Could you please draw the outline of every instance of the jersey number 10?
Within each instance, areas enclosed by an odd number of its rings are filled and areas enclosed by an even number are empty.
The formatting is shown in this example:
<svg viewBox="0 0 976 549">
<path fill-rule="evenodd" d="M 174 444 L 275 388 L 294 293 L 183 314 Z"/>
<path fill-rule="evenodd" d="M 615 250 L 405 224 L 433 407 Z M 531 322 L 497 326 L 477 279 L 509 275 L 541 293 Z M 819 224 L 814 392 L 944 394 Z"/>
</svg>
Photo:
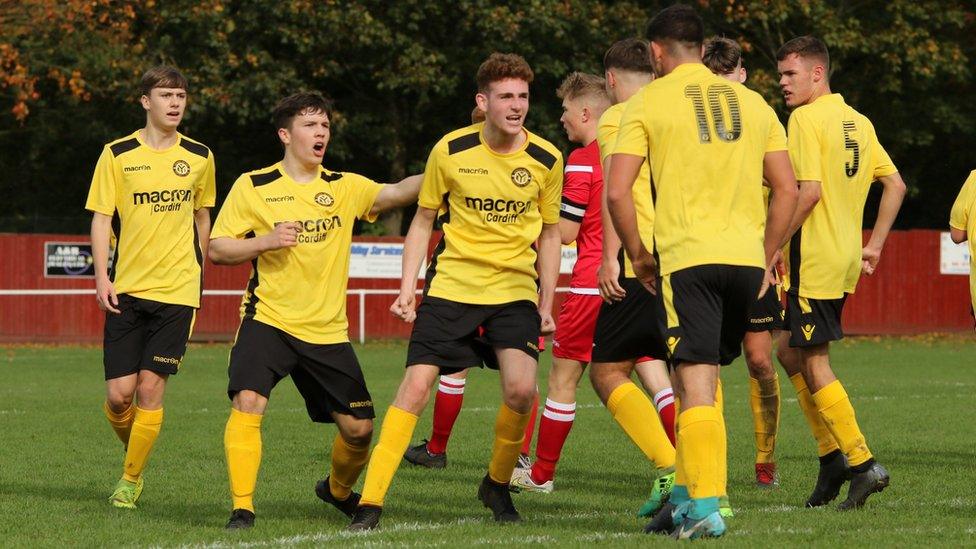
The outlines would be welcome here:
<svg viewBox="0 0 976 549">
<path fill-rule="evenodd" d="M 724 84 L 711 84 L 707 90 L 707 101 L 712 120 L 712 127 L 719 140 L 726 142 L 733 142 L 739 139 L 742 133 L 741 112 L 737 97 L 732 87 Z M 705 95 L 700 85 L 687 85 L 684 91 L 684 96 L 692 100 L 694 108 L 700 142 L 704 144 L 713 142 L 712 136 L 707 117 Z M 731 122 L 730 128 L 721 103 L 722 98 L 726 101 Z"/>
</svg>

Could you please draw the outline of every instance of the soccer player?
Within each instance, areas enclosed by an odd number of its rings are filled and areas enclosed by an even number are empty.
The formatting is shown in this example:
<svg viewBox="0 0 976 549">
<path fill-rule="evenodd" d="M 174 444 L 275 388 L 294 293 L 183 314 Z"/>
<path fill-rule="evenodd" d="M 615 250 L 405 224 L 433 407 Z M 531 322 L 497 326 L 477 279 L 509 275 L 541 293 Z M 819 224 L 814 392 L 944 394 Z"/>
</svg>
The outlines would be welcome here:
<svg viewBox="0 0 976 549">
<path fill-rule="evenodd" d="M 311 421 L 336 424 L 339 432 L 333 442 L 329 475 L 314 486 L 317 496 L 351 517 L 360 496 L 351 490 L 367 461 L 372 430 L 373 404 L 347 333 L 346 294 L 352 233 L 355 219 L 374 220 L 380 212 L 414 202 L 422 177 L 414 176 L 392 185 L 381 185 L 357 174 L 329 171 L 321 165 L 331 136 L 332 102 L 317 93 L 298 93 L 282 99 L 273 110 L 273 121 L 285 152 L 282 160 L 274 165 L 239 176 L 219 212 L 211 238 L 210 259 L 216 263 L 230 265 L 251 262 L 252 270 L 241 306 L 242 320 L 230 355 L 228 395 L 233 405 L 223 434 L 233 506 L 227 529 L 250 528 L 255 520 L 253 497 L 261 458 L 261 423 L 273 387 L 289 374 L 302 395 Z"/>
<path fill-rule="evenodd" d="M 832 93 L 829 84 L 829 57 L 826 45 L 816 37 L 804 36 L 786 42 L 777 53 L 780 84 L 787 107 L 793 108 L 788 125 L 789 152 L 800 188 L 798 208 L 790 226 L 792 236 L 785 254 L 787 273 L 783 283 L 787 293 L 786 323 L 788 331 L 781 334 L 777 354 L 797 390 L 798 400 L 819 446 L 820 469 L 815 489 L 805 504 L 810 507 L 825 505 L 835 498 L 844 482 L 851 477 L 850 491 L 840 510 L 861 507 L 870 494 L 883 490 L 889 484 L 889 474 L 874 458 L 859 427 L 849 397 L 830 367 L 829 342 L 842 339 L 841 314 L 847 295 L 854 292 L 860 273 L 874 273 L 886 238 L 897 215 L 905 193 L 905 184 L 877 137 L 872 122 L 845 103 L 842 95 Z M 862 248 L 862 224 L 864 205 L 872 181 L 879 179 L 884 187 L 877 218 L 869 243 Z"/>
<path fill-rule="evenodd" d="M 178 374 L 200 302 L 203 261 L 210 230 L 209 209 L 215 202 L 214 156 L 207 147 L 177 132 L 186 108 L 188 83 L 181 71 L 169 66 L 158 66 L 144 73 L 140 85 L 140 102 L 146 113 L 146 126 L 105 146 L 96 166 L 85 208 L 93 212 L 91 234 L 98 308 L 106 311 L 103 347 L 107 394 L 103 412 L 126 449 L 123 474 L 109 500 L 114 507 L 134 509 L 143 488 L 143 472 L 163 423 L 163 399 L 168 376 Z M 116 245 L 112 269 L 108 270 L 108 254 L 113 234 Z"/>
<path fill-rule="evenodd" d="M 559 225 L 562 244 L 577 243 L 577 258 L 572 275 L 569 294 L 561 304 L 553 340 L 553 358 L 548 381 L 548 393 L 540 423 L 535 462 L 528 467 L 516 469 L 510 484 L 515 488 L 544 493 L 551 493 L 557 463 L 575 418 L 577 386 L 591 355 L 596 318 L 602 302 L 596 282 L 596 273 L 602 253 L 601 201 L 603 182 L 596 128 L 600 117 L 610 105 L 603 77 L 574 71 L 564 80 L 557 91 L 557 96 L 562 99 L 563 114 L 560 119 L 570 141 L 584 145 L 569 154 L 564 174 Z"/>
<path fill-rule="evenodd" d="M 786 149 L 785 133 L 775 114 L 759 94 L 711 73 L 701 62 L 703 23 L 691 7 L 678 4 L 660 11 L 646 27 L 657 78 L 627 103 L 608 177 L 608 199 L 614 225 L 633 263 L 636 276 L 663 301 L 668 349 L 679 400 L 676 478 L 670 502 L 658 515 L 670 510 L 677 539 L 721 536 L 726 530 L 717 502 L 726 482 L 721 472 L 727 448 L 721 409 L 717 406 L 719 366 L 729 364 L 740 353 L 751 304 L 768 289 L 779 248 L 785 243 L 788 225 L 795 208 L 797 190 Z M 645 158 L 650 163 L 655 215 L 653 256 L 640 238 L 632 188 Z M 768 211 L 764 208 L 761 180 L 765 176 L 773 189 Z"/>
<path fill-rule="evenodd" d="M 409 346 L 404 378 L 387 413 L 367 471 L 362 498 L 349 530 L 371 529 L 377 527 L 387 492 L 439 373 L 447 373 L 486 363 L 500 370 L 503 399 L 495 424 L 495 436 L 490 465 L 477 493 L 496 521 L 520 521 L 507 487 L 517 460 L 536 389 L 538 337 L 554 328 L 551 310 L 560 257 L 559 206 L 563 158 L 553 145 L 524 128 L 533 71 L 519 55 L 494 53 L 478 67 L 476 102 L 486 114 L 485 122 L 450 132 L 434 146 L 427 163 L 417 211 L 405 241 L 401 290 L 390 311 L 405 321 L 415 321 Z M 437 213 L 442 207 L 447 211 L 442 218 L 443 235 L 428 269 L 423 302 L 416 308 L 415 282 Z M 492 356 L 479 354 L 484 348 L 476 339 L 480 326 Z"/>
<path fill-rule="evenodd" d="M 750 307 L 749 322 L 743 341 L 743 348 L 749 373 L 750 402 L 754 423 L 754 436 L 756 448 L 755 474 L 757 486 L 769 488 L 778 485 L 774 452 L 780 413 L 780 394 L 778 378 L 772 362 L 773 340 L 777 337 L 784 315 L 778 284 Z M 702 62 L 714 73 L 734 82 L 745 83 L 747 70 L 743 67 L 741 49 L 735 40 L 715 36 L 705 42 Z M 769 201 L 769 189 L 764 187 L 765 202 Z"/>
<path fill-rule="evenodd" d="M 949 221 L 951 238 L 956 244 L 969 241 L 971 265 L 970 281 L 973 309 L 976 310 L 976 244 L 970 235 L 976 233 L 976 169 L 968 177 L 952 207 Z"/>
<path fill-rule="evenodd" d="M 666 430 L 674 426 L 674 400 L 665 363 L 661 360 L 666 354 L 664 340 L 656 319 L 660 307 L 635 277 L 630 256 L 625 255 L 610 218 L 609 211 L 605 206 L 602 210 L 603 240 L 601 264 L 598 274 L 598 283 L 605 302 L 600 308 L 594 334 L 590 380 L 596 392 L 615 420 L 654 467 L 651 494 L 638 511 L 638 516 L 651 516 L 668 498 L 674 477 L 675 452 L 673 443 Z M 613 105 L 604 112 L 598 124 L 598 141 L 605 174 L 610 169 L 622 114 L 628 100 L 653 79 L 653 69 L 649 64 L 649 43 L 639 39 L 626 39 L 613 44 L 605 54 L 604 64 L 608 93 Z M 647 247 L 653 245 L 654 208 L 651 202 L 649 169 L 646 164 L 641 169 L 640 183 L 633 188 L 633 200 L 637 210 L 639 235 Z M 655 415 L 655 407 L 629 378 L 634 369 L 659 406 L 662 422 L 648 420 Z M 601 198 L 606 199 L 606 187 Z"/>
</svg>

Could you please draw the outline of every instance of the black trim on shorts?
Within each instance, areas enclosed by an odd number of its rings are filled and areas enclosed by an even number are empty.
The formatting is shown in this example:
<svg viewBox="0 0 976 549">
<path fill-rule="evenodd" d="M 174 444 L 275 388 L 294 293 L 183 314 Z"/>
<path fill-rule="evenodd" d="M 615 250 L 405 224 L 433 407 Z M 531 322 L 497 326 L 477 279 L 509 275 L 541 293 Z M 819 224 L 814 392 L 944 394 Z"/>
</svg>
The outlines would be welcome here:
<svg viewBox="0 0 976 549">
<path fill-rule="evenodd" d="M 799 291 L 800 285 L 801 253 L 802 229 L 802 225 L 794 234 L 790 240 L 789 262 L 790 268 L 790 287 Z"/>
<path fill-rule="evenodd" d="M 814 347 L 844 338 L 841 320 L 844 307 L 848 293 L 841 298 L 824 300 L 818 299 L 806 298 L 811 309 L 810 313 L 803 313 L 799 301 L 804 298 L 792 291 L 787 294 L 787 306 L 785 322 L 790 333 L 789 344 L 790 348 Z"/>
</svg>

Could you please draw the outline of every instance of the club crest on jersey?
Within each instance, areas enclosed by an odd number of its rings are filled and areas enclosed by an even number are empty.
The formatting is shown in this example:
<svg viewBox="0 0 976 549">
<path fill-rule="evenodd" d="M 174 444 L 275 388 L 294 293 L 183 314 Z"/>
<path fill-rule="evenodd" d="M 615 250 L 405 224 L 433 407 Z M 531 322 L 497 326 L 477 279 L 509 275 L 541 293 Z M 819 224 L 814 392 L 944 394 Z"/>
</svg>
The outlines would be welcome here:
<svg viewBox="0 0 976 549">
<path fill-rule="evenodd" d="M 522 167 L 514 169 L 511 173 L 511 179 L 514 184 L 519 187 L 525 187 L 530 183 L 532 178 L 531 174 L 528 169 Z"/>
<path fill-rule="evenodd" d="M 173 170 L 176 175 L 182 177 L 188 176 L 191 170 L 189 163 L 183 160 L 177 160 L 173 165 Z"/>
<path fill-rule="evenodd" d="M 317 193 L 314 199 L 317 204 L 327 207 L 332 206 L 335 202 L 334 198 L 326 192 Z"/>
</svg>

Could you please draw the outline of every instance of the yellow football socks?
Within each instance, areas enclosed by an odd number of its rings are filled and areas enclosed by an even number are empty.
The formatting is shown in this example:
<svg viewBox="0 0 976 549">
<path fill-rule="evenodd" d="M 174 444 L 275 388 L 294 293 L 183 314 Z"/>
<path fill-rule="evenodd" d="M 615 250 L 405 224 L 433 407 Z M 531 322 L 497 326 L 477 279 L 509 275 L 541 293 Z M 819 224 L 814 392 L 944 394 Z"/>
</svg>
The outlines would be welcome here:
<svg viewBox="0 0 976 549">
<path fill-rule="evenodd" d="M 812 395 L 823 421 L 832 434 L 834 439 L 838 442 L 841 450 L 846 455 L 850 467 L 855 467 L 871 459 L 872 455 L 860 430 L 856 420 L 855 413 L 848 396 L 839 380 L 835 380 Z"/>
<path fill-rule="evenodd" d="M 225 428 L 224 443 L 233 505 L 233 509 L 244 509 L 254 512 L 253 498 L 261 459 L 262 446 L 261 429 L 262 415 L 246 413 L 233 408 Z"/>
<path fill-rule="evenodd" d="M 649 398 L 632 382 L 626 382 L 612 391 L 607 400 L 606 406 L 614 419 L 645 455 L 660 470 L 675 466 L 675 451 L 660 421 L 655 420 L 657 413 Z"/>
<path fill-rule="evenodd" d="M 378 443 L 374 448 L 368 466 L 361 500 L 361 504 L 378 507 L 382 507 L 386 493 L 408 446 L 419 417 L 404 410 L 390 406 L 383 421 Z"/>
<path fill-rule="evenodd" d="M 774 452 L 780 414 L 780 392 L 778 378 L 775 374 L 772 380 L 760 380 L 750 377 L 750 402 L 753 415 L 756 450 L 756 463 L 771 463 L 775 461 Z"/>
<path fill-rule="evenodd" d="M 717 498 L 720 494 L 720 456 L 716 445 L 722 442 L 720 413 L 715 406 L 696 406 L 682 412 L 679 419 L 678 438 L 678 445 L 682 450 L 682 462 L 677 464 L 692 499 Z"/>
<path fill-rule="evenodd" d="M 119 439 L 124 445 L 128 444 L 133 421 L 135 414 L 136 405 L 132 404 L 123 412 L 116 414 L 111 408 L 107 400 L 103 404 L 104 413 L 115 433 Z"/>
<path fill-rule="evenodd" d="M 151 410 L 145 410 L 136 406 L 130 433 L 124 467 L 123 479 L 132 482 L 137 482 L 147 462 L 155 442 L 160 431 L 163 420 L 163 409 Z"/>
<path fill-rule="evenodd" d="M 716 482 L 719 496 L 727 496 L 727 480 L 728 476 L 727 465 L 727 434 L 726 425 L 724 419 L 724 397 L 722 384 L 720 378 L 717 382 L 714 406 L 718 415 L 720 437 L 716 440 L 717 448 L 716 457 L 718 461 Z"/>
<path fill-rule="evenodd" d="M 508 484 L 510 480 L 515 467 L 525 434 L 525 429 L 532 412 L 518 413 L 502 403 L 496 418 L 494 443 L 492 449 L 491 459 L 488 469 L 489 478 L 493 481 L 500 484 Z"/>
<path fill-rule="evenodd" d="M 837 442 L 824 422 L 816 404 L 810 393 L 802 374 L 798 373 L 789 377 L 796 390 L 797 399 L 818 446 L 818 455 L 822 457 L 834 451 L 839 449 Z"/>
<path fill-rule="evenodd" d="M 332 495 L 338 500 L 343 501 L 349 497 L 352 487 L 358 479 L 369 458 L 369 443 L 361 447 L 352 445 L 345 441 L 339 433 L 334 440 L 331 457 L 331 468 L 329 478 L 329 487 Z"/>
</svg>

